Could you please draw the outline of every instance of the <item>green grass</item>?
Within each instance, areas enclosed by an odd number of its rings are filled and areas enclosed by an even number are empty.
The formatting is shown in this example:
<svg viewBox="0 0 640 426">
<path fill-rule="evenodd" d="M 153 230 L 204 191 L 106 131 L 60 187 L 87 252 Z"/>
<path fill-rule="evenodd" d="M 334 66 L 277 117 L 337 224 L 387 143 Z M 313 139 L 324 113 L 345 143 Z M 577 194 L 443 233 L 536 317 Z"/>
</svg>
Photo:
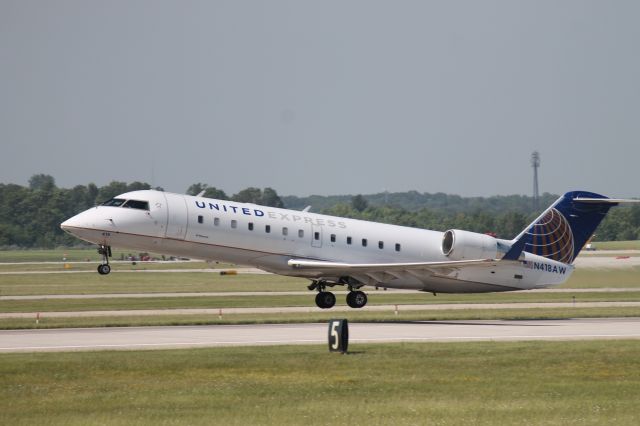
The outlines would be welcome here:
<svg viewBox="0 0 640 426">
<path fill-rule="evenodd" d="M 136 293 L 179 292 L 213 292 L 246 291 L 305 291 L 309 281 L 305 279 L 284 277 L 273 275 L 250 275 L 246 274 L 222 276 L 215 273 L 113 273 L 107 276 L 102 276 L 96 273 L 64 274 L 37 274 L 15 275 L 0 275 L 0 296 L 17 295 L 74 294 Z"/>
<path fill-rule="evenodd" d="M 597 250 L 640 250 L 640 240 L 634 240 L 632 241 L 613 241 L 603 242 L 595 241 L 592 243 L 593 247 Z"/>
<path fill-rule="evenodd" d="M 118 272 L 123 271 L 142 271 L 165 270 L 179 270 L 208 269 L 234 269 L 236 266 L 228 264 L 218 263 L 211 263 L 191 261 L 161 262 L 119 262 L 111 262 L 112 271 Z M 26 263 L 0 263 L 0 272 L 38 272 L 42 271 L 51 272 L 70 272 L 83 271 L 96 273 L 99 262 L 67 263 L 60 262 L 52 263 Z"/>
<path fill-rule="evenodd" d="M 466 424 L 489 425 L 531 424 L 540 425 L 636 425 L 640 414 L 640 364 L 637 360 L 640 341 L 587 341 L 583 342 L 461 343 L 408 343 L 375 345 L 351 344 L 351 355 L 328 354 L 326 346 L 296 346 L 117 352 L 0 354 L 0 424 L 12 425 L 57 424 L 72 425 L 103 424 L 137 424 L 304 425 L 347 424 L 353 425 L 402 424 L 459 425 Z"/>
<path fill-rule="evenodd" d="M 5 296 L 13 295 L 72 294 L 146 293 L 169 292 L 218 292 L 241 291 L 304 291 L 309 281 L 305 279 L 268 275 L 249 275 L 221 276 L 215 273 L 127 273 L 123 272 L 102 276 L 95 273 L 0 275 L 0 295 Z M 577 269 L 569 280 L 560 288 L 596 288 L 615 287 L 640 288 L 640 268 L 594 269 Z M 416 297 L 420 297 L 420 293 L 416 293 Z"/>
<path fill-rule="evenodd" d="M 361 311 L 334 312 L 330 311 L 307 313 L 256 314 L 228 314 L 223 311 L 221 318 L 217 313 L 205 315 L 176 315 L 169 312 L 160 315 L 138 316 L 109 316 L 68 318 L 53 318 L 43 314 L 37 324 L 35 314 L 30 318 L 10 318 L 0 319 L 0 329 L 22 329 L 108 327 L 143 326 L 204 325 L 273 323 L 302 323 L 323 322 L 336 317 L 345 318 L 352 322 L 427 321 L 460 320 L 522 320 L 617 317 L 640 317 L 640 307 L 608 308 L 535 308 L 513 309 L 444 310 L 403 311 L 401 305 L 397 315 L 392 311 L 379 312 Z"/>
<path fill-rule="evenodd" d="M 0 300 L 0 312 L 57 312 L 109 310 L 160 309 L 246 308 L 255 307 L 276 307 L 315 306 L 312 292 L 307 295 L 226 296 L 164 297 L 130 298 L 74 299 L 5 300 Z M 574 295 L 566 293 L 519 293 L 515 292 L 499 293 L 439 295 L 436 297 L 422 293 L 410 294 L 387 293 L 379 291 L 369 295 L 368 305 L 407 304 L 430 304 L 453 303 L 529 303 L 570 302 L 574 301 L 581 302 L 589 302 L 640 301 L 640 291 L 628 292 L 594 293 L 578 293 Z M 341 297 L 337 305 L 347 305 Z"/>
<path fill-rule="evenodd" d="M 559 288 L 636 288 L 640 289 L 640 268 L 636 267 L 626 267 L 624 268 L 613 268 L 609 269 L 601 268 L 577 268 L 572 274 L 568 281 Z"/>
<path fill-rule="evenodd" d="M 17 250 L 0 250 L 0 262 L 57 262 L 65 260 L 68 261 L 84 261 L 88 259 L 93 262 L 99 262 L 101 257 L 97 252 L 96 247 L 83 249 L 77 248 L 41 249 Z M 113 250 L 113 259 L 120 259 L 121 255 L 127 256 L 128 254 L 137 255 L 140 253 L 129 250 Z M 161 258 L 160 254 L 156 256 Z"/>
</svg>

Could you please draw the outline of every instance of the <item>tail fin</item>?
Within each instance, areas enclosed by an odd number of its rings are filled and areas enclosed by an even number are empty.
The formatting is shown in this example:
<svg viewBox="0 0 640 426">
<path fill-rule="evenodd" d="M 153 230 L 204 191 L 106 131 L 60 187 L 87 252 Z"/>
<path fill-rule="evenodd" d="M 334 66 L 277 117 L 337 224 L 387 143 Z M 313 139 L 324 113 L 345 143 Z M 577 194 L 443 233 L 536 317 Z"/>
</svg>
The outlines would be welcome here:
<svg viewBox="0 0 640 426">
<path fill-rule="evenodd" d="M 511 248 L 503 258 L 509 260 L 517 260 L 523 251 L 561 262 L 567 264 L 571 264 L 608 212 L 610 208 L 624 202 L 638 202 L 638 200 L 631 200 L 611 199 L 599 194 L 582 191 L 568 192 L 562 196 L 514 239 Z"/>
</svg>

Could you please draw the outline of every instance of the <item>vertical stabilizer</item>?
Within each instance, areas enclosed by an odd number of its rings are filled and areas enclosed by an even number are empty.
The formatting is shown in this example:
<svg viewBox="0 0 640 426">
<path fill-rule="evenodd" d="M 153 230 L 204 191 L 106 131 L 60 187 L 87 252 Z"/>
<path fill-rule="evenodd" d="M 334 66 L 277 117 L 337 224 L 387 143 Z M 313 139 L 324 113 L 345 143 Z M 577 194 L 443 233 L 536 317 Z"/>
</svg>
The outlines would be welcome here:
<svg viewBox="0 0 640 426">
<path fill-rule="evenodd" d="M 516 260 L 523 251 L 567 264 L 571 264 L 604 218 L 611 207 L 630 200 L 613 200 L 598 194 L 582 191 L 573 191 L 565 194 L 546 210 L 518 236 L 513 240 L 513 244 L 503 259 Z"/>
</svg>

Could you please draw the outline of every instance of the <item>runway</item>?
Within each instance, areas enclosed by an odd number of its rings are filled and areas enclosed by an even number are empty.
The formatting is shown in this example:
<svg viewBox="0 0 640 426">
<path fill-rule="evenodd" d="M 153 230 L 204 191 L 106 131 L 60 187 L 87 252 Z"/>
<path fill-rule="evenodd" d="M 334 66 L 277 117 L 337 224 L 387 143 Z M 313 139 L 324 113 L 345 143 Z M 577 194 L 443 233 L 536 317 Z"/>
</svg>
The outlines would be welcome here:
<svg viewBox="0 0 640 426">
<path fill-rule="evenodd" d="M 277 324 L 205 326 L 139 327 L 0 331 L 0 352 L 68 351 L 131 350 L 233 346 L 327 344 L 328 323 L 314 323 L 310 324 Z M 597 319 L 544 320 L 532 321 L 457 321 L 378 323 L 353 323 L 349 325 L 350 345 L 361 343 L 406 342 L 456 342 L 489 341 L 572 340 L 619 339 L 640 339 L 640 318 L 602 318 Z"/>
</svg>

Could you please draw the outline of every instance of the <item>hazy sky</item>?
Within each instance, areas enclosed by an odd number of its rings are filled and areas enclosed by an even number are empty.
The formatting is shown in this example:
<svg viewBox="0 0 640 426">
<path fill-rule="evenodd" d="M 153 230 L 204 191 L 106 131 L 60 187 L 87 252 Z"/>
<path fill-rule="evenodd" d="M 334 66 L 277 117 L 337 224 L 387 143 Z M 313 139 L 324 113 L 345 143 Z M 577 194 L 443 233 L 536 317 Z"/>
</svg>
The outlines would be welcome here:
<svg viewBox="0 0 640 426">
<path fill-rule="evenodd" d="M 440 1 L 258 0 L 203 1 L 115 0 L 104 1 L 0 0 L 0 182 L 25 184 L 33 173 L 53 174 L 59 186 L 141 180 L 181 193 L 193 182 L 204 182 L 232 193 L 249 186 L 271 186 L 283 195 L 336 194 L 413 190 L 467 195 L 530 194 L 532 189 L 531 151 L 541 153 L 540 191 L 558 193 L 573 189 L 587 189 L 613 196 L 640 196 L 640 1 L 513 1 L 444 0 Z"/>
</svg>

